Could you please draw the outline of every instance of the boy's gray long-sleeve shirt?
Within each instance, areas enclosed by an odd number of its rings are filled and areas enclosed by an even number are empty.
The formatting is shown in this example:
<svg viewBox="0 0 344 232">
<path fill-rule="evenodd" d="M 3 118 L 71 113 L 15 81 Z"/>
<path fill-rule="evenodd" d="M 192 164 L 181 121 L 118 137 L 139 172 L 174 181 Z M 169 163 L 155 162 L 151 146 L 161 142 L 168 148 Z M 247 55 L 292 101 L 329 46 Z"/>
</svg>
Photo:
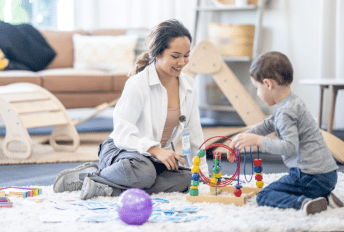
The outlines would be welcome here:
<svg viewBox="0 0 344 232">
<path fill-rule="evenodd" d="M 281 155 L 285 164 L 289 168 L 297 167 L 303 172 L 309 174 L 318 174 L 327 173 L 339 169 L 332 155 L 325 142 L 321 132 L 311 114 L 301 99 L 296 95 L 291 93 L 278 103 L 274 112 L 272 115 L 246 132 L 262 135 L 264 136 L 274 132 L 279 139 L 273 139 L 268 137 L 264 137 L 261 148 L 263 152 L 266 152 L 272 154 Z"/>
</svg>

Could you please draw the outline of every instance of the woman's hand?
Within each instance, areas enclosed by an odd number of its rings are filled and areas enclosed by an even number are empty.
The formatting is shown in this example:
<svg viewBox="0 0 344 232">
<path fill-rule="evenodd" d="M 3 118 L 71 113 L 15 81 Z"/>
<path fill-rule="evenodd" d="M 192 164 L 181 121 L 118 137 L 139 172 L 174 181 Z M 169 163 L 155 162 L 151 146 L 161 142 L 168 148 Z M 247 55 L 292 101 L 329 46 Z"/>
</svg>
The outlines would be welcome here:
<svg viewBox="0 0 344 232">
<path fill-rule="evenodd" d="M 261 146 L 264 138 L 265 137 L 260 135 L 249 133 L 240 133 L 234 137 L 230 145 L 230 147 L 234 150 L 236 150 L 238 147 L 240 151 L 241 150 L 245 147 L 256 146 Z"/>
<path fill-rule="evenodd" d="M 157 147 L 152 147 L 147 151 L 159 160 L 166 166 L 168 170 L 178 170 L 178 165 L 177 161 L 178 161 L 184 166 L 186 166 L 183 158 L 181 158 L 181 156 L 174 152 L 169 150 L 164 149 Z"/>
</svg>

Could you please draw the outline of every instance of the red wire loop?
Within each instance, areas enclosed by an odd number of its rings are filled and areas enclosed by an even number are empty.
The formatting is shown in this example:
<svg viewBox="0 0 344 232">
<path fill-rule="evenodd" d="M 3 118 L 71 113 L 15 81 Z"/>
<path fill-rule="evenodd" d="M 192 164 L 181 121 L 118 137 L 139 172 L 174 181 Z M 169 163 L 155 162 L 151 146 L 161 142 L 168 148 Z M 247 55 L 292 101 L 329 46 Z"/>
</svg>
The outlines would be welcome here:
<svg viewBox="0 0 344 232">
<path fill-rule="evenodd" d="M 228 185 L 231 184 L 240 173 L 240 165 L 238 165 L 237 166 L 237 170 L 236 171 L 230 178 L 217 184 L 218 187 L 223 187 Z M 204 149 L 202 149 L 206 151 L 208 149 L 215 147 L 221 147 L 225 148 L 233 154 L 236 155 L 235 151 L 231 148 L 228 146 L 224 144 L 214 143 L 215 144 L 211 144 Z M 204 183 L 212 187 L 215 187 L 215 184 L 210 182 L 212 181 L 211 180 L 203 174 L 201 170 L 199 172 L 201 178 Z M 233 141 L 229 138 L 224 136 L 215 136 L 213 137 L 212 137 L 203 142 L 199 149 L 208 141 L 215 138 L 225 138 L 228 140 Z M 240 153 L 238 150 L 238 155 L 237 164 L 239 163 L 240 164 Z"/>
</svg>

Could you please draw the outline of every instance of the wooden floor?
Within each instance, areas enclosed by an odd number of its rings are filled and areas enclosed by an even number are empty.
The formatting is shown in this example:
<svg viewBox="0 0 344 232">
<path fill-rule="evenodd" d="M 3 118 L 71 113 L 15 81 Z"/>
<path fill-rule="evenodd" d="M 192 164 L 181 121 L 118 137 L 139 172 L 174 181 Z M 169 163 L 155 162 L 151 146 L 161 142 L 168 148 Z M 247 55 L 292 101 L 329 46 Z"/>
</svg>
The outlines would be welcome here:
<svg viewBox="0 0 344 232">
<path fill-rule="evenodd" d="M 34 144 L 33 149 L 33 153 L 28 159 L 22 160 L 15 159 L 11 159 L 7 157 L 2 153 L 0 148 L 0 164 L 12 164 L 35 163 L 46 163 L 67 162 L 90 161 L 97 161 L 98 159 L 97 153 L 99 144 L 108 138 L 108 137 L 111 132 L 103 132 L 99 133 L 79 133 L 81 144 L 75 152 L 58 152 L 54 151 L 52 147 L 48 144 L 42 144 L 42 141 L 46 141 L 48 137 L 47 135 L 37 136 L 31 136 Z M 225 136 L 234 132 L 241 129 L 238 127 L 218 127 L 214 128 L 208 127 L 203 128 L 204 136 L 205 140 L 211 137 L 220 135 Z M 181 141 L 176 146 L 176 152 L 181 153 Z M 0 146 L 1 148 L 4 137 L 0 137 Z M 217 140 L 210 140 L 209 143 Z"/>
</svg>

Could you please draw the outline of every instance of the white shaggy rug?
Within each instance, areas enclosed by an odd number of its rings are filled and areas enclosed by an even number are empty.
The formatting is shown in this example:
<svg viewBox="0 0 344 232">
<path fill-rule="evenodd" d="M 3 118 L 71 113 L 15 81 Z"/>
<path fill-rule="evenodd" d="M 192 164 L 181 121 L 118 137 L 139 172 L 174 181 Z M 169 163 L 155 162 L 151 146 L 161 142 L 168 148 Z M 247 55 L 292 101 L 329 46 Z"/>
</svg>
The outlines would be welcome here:
<svg viewBox="0 0 344 232">
<path fill-rule="evenodd" d="M 213 204 L 207 203 L 197 203 L 193 205 L 201 207 L 198 211 L 192 214 L 192 216 L 206 216 L 205 218 L 186 222 L 148 222 L 140 226 L 133 226 L 127 225 L 119 219 L 106 222 L 85 222 L 77 218 L 85 214 L 85 210 L 76 210 L 75 208 L 65 209 L 57 209 L 56 206 L 64 206 L 69 204 L 73 200 L 78 201 L 79 192 L 54 193 L 51 186 L 44 186 L 42 195 L 40 196 L 27 198 L 11 197 L 13 204 L 13 208 L 4 208 L 0 209 L 0 232 L 53 231 L 73 231 L 92 232 L 99 231 L 103 232 L 110 231 L 150 231 L 148 232 L 161 231 L 165 232 L 172 231 L 233 231 L 237 232 L 248 231 L 344 231 L 344 208 L 334 209 L 330 208 L 326 211 L 315 215 L 305 216 L 302 211 L 291 209 L 285 210 L 267 207 L 258 207 L 256 203 L 256 197 L 251 198 L 244 206 L 226 205 L 217 203 Z M 188 206 L 192 204 L 185 200 L 186 194 L 176 193 L 161 193 L 152 195 L 151 198 L 162 198 L 170 201 L 167 203 L 158 203 L 159 208 L 171 208 L 177 206 Z M 334 192 L 340 199 L 344 200 L 344 173 L 338 173 L 339 178 L 338 183 Z M 283 174 L 265 174 L 264 179 L 265 185 L 280 178 Z M 119 198 L 101 197 L 91 199 L 92 202 L 97 201 L 116 202 Z M 200 184 L 200 194 L 206 194 L 210 191 L 208 186 Z M 52 218 L 62 222 L 43 222 L 48 218 Z M 254 180 L 249 185 L 254 185 Z"/>
</svg>

